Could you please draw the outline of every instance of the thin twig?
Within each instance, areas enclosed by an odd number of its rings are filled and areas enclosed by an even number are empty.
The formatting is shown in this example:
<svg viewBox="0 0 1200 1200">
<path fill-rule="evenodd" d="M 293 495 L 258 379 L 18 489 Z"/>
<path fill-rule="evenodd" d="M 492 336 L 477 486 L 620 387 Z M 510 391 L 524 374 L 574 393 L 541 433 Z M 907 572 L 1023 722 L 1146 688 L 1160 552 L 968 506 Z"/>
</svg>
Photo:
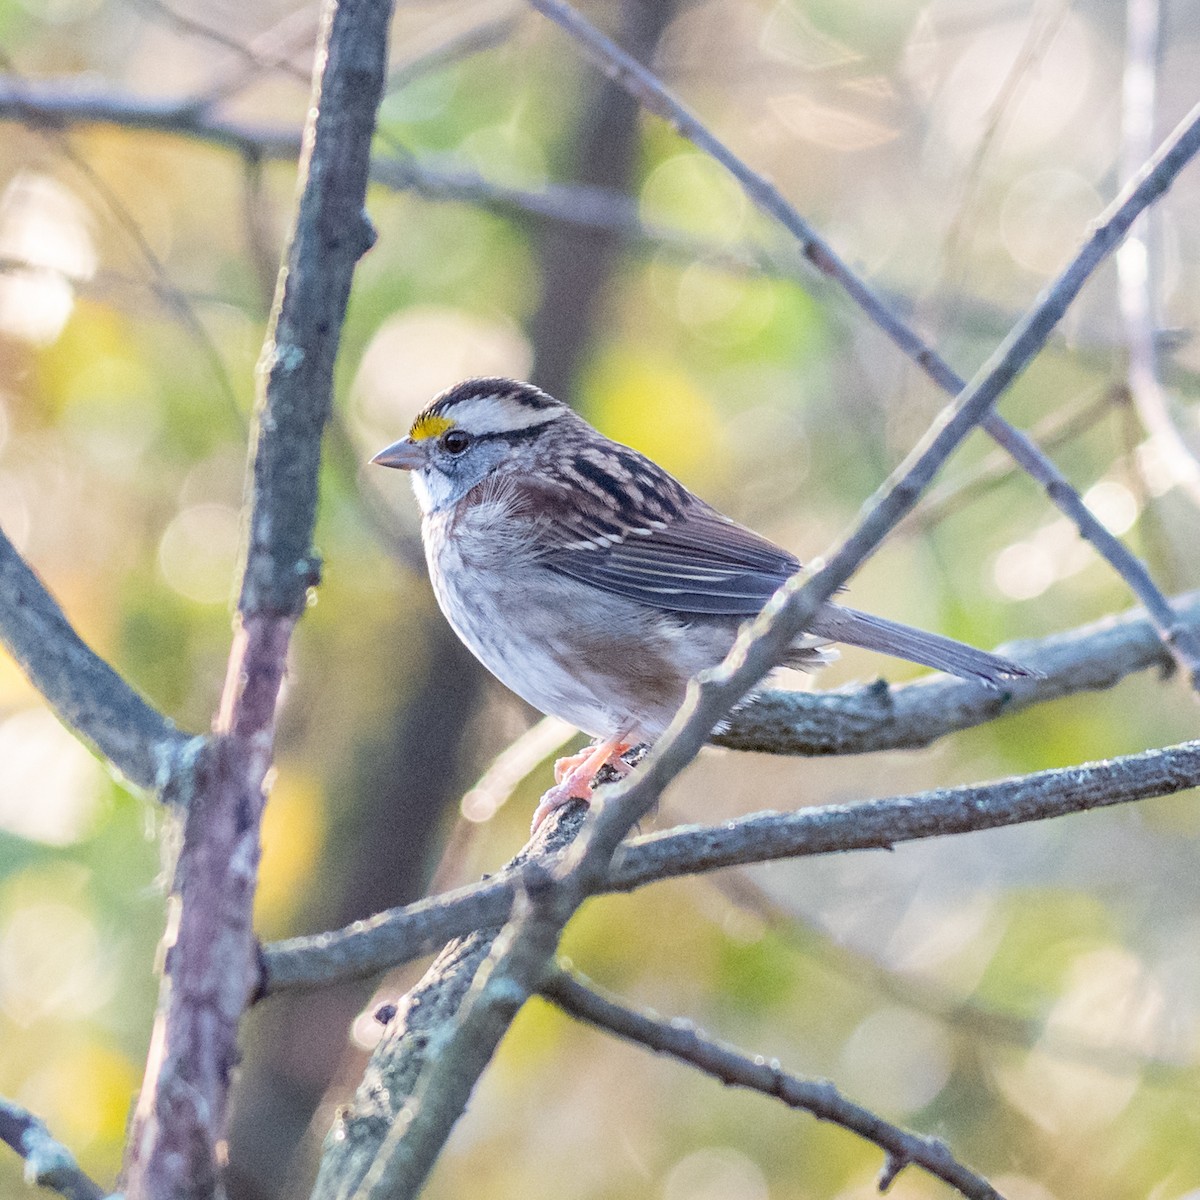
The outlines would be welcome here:
<svg viewBox="0 0 1200 1200">
<path fill-rule="evenodd" d="M 217 346 L 200 320 L 189 297 L 177 287 L 134 216 L 117 193 L 87 159 L 74 148 L 64 128 L 39 124 L 29 112 L 26 120 L 79 174 L 109 212 L 151 274 L 154 288 L 195 343 L 208 364 L 219 390 L 236 419 L 241 420 L 237 396 Z M 0 51 L 0 61 L 13 78 L 14 69 L 7 55 Z M 21 102 L 18 94 L 13 100 L 19 113 Z"/>
<path fill-rule="evenodd" d="M 667 120 L 673 128 L 731 172 L 754 202 L 793 234 L 806 258 L 824 274 L 837 282 L 860 308 L 926 374 L 948 394 L 961 394 L 966 382 L 884 304 L 880 297 L 838 257 L 830 245 L 810 226 L 774 185 L 739 159 L 669 92 L 659 80 L 560 0 L 529 0 L 533 7 L 563 28 L 608 75 L 625 86 L 646 108 Z M 1146 607 L 1150 617 L 1196 691 L 1200 691 L 1200 638 L 1176 626 L 1164 597 L 1141 562 L 1092 515 L 1071 483 L 1028 437 L 994 412 L 983 412 L 978 422 L 1043 488 L 1051 500 L 1112 565 Z M 1191 145 L 1200 115 L 1199 106 L 1190 113 L 1168 142 Z M 1129 227 L 1125 221 L 1116 237 L 1118 241 Z"/>
<path fill-rule="evenodd" d="M 143 7 L 184 34 L 210 42 L 232 52 L 242 62 L 236 73 L 191 101 L 195 106 L 207 106 L 231 96 L 258 76 L 270 72 L 282 72 L 300 84 L 311 85 L 311 70 L 294 64 L 291 60 L 300 50 L 309 51 L 317 34 L 317 18 L 306 8 L 291 11 L 247 44 L 224 29 L 177 10 L 163 0 L 140 0 Z"/>
<path fill-rule="evenodd" d="M 639 221 L 637 205 L 627 196 L 599 187 L 550 183 L 535 191 L 492 182 L 470 168 L 426 161 L 408 153 L 399 153 L 391 158 L 378 157 L 372 164 L 372 180 L 396 191 L 410 191 L 428 200 L 460 202 L 482 206 L 507 216 L 552 222 L 582 229 L 616 232 L 632 242 L 659 249 L 687 262 L 702 258 L 707 265 L 737 273 L 758 272 L 795 277 L 796 271 L 757 247 L 717 245 L 665 227 L 648 226 Z M 152 100 L 110 89 L 86 89 L 71 81 L 52 80 L 22 81 L 0 78 L 0 119 L 18 119 L 34 126 L 62 127 L 97 124 L 189 138 L 236 151 L 247 158 L 295 161 L 300 152 L 301 131 L 290 127 L 260 125 L 216 114 L 188 99 Z"/>
<path fill-rule="evenodd" d="M 1146 1051 L 1132 1044 L 1106 1045 L 1080 1031 L 1047 1026 L 1045 1019 L 999 1009 L 975 998 L 962 998 L 921 977 L 884 965 L 867 952 L 853 947 L 773 894 L 750 868 L 735 868 L 704 876 L 707 882 L 730 902 L 755 916 L 806 959 L 847 980 L 904 1006 L 933 1017 L 976 1039 L 1037 1050 L 1061 1059 L 1125 1076 L 1137 1071 L 1149 1081 L 1176 1088 L 1188 1085 L 1194 1074 L 1189 1046 L 1172 1055 L 1169 1049 Z"/>
<path fill-rule="evenodd" d="M 929 791 L 854 804 L 808 808 L 792 813 L 764 813 L 733 820 L 717 827 L 697 826 L 635 838 L 623 847 L 612 870 L 597 889 L 603 892 L 627 892 L 670 878 L 788 858 L 873 849 L 891 849 L 905 842 L 1005 827 L 1169 795 L 1200 785 L 1200 742 L 1189 742 L 1094 763 L 1049 770 L 998 782 Z M 367 977 L 430 952 L 456 936 L 502 924 L 509 915 L 519 882 L 511 873 L 502 872 L 480 883 L 388 911 L 340 930 L 275 942 L 262 949 L 266 975 L 264 994 Z"/>
<path fill-rule="evenodd" d="M 203 90 L 189 97 L 185 104 L 197 111 L 207 111 L 231 99 L 269 73 L 279 73 L 302 85 L 311 86 L 311 70 L 292 61 L 299 53 L 310 54 L 318 31 L 320 16 L 305 6 L 289 12 L 246 43 L 226 30 L 177 11 L 162 0 L 140 0 L 144 7 L 186 35 L 203 39 L 233 53 L 237 60 L 233 65 L 207 82 Z"/>
<path fill-rule="evenodd" d="M 246 153 L 259 153 L 266 157 L 296 160 L 301 151 L 302 131 L 296 128 L 260 125 L 215 115 L 200 108 L 189 98 L 155 100 L 107 88 L 84 87 L 73 81 L 16 79 L 10 75 L 0 80 L 0 118 L 20 120 L 36 128 L 66 128 L 77 125 L 99 125 L 182 136 Z"/>
<path fill-rule="evenodd" d="M 460 806 L 463 815 L 473 822 L 488 821 L 508 800 L 517 787 L 529 776 L 536 767 L 579 734 L 574 727 L 556 717 L 544 717 L 511 742 L 489 765 L 474 785 L 464 794 Z"/>
<path fill-rule="evenodd" d="M 133 783 L 150 790 L 163 786 L 189 739 L 138 694 L 78 636 L 57 603 L 5 535 L 0 530 L 0 640 L 63 723 L 92 746 Z"/>
<path fill-rule="evenodd" d="M 424 75 L 455 65 L 465 59 L 499 46 L 512 37 L 520 23 L 516 14 L 510 13 L 499 17 L 486 19 L 462 30 L 431 49 L 418 54 L 396 65 L 390 70 L 385 90 L 388 95 L 407 86 Z"/>
<path fill-rule="evenodd" d="M 930 489 L 919 505 L 901 527 L 904 534 L 928 529 L 1002 485 L 1021 472 L 1011 455 L 997 447 L 975 468 L 963 477 Z M 1100 395 L 1092 397 L 1077 406 L 1053 411 L 1030 433 L 1037 444 L 1047 451 L 1071 443 L 1097 426 L 1104 418 L 1128 405 L 1128 392 L 1123 382 L 1104 386 Z"/>
<path fill-rule="evenodd" d="M 1155 336 L 1154 265 L 1153 213 L 1148 213 L 1137 222 L 1117 254 L 1118 294 L 1128 349 L 1127 379 L 1137 413 L 1172 481 L 1181 487 L 1194 505 L 1200 506 L 1200 453 L 1182 434 L 1171 411 L 1172 402 L 1161 380 Z M 1160 0 L 1126 0 L 1126 59 L 1122 92 L 1122 133 L 1121 164 L 1124 172 L 1144 159 L 1154 139 L 1157 67 L 1160 50 Z"/>
<path fill-rule="evenodd" d="M 964 244 L 969 245 L 968 235 L 984 173 L 984 167 L 1017 108 L 1023 92 L 1037 75 L 1043 61 L 1071 10 L 1069 0 L 1043 0 L 1033 5 L 1024 39 L 1020 48 L 981 120 L 982 131 L 962 172 L 959 193 L 954 203 L 951 220 L 943 239 L 940 254 L 943 270 L 949 269 L 953 279 L 941 281 L 942 305 L 952 304 L 945 292 L 957 290 L 965 270 Z M 1154 147 L 1150 143 L 1133 167 L 1137 169 Z M 950 289 L 943 287 L 949 281 Z"/>
<path fill-rule="evenodd" d="M 43 1187 L 57 1192 L 67 1200 L 103 1200 L 109 1194 L 84 1173 L 69 1150 L 52 1136 L 42 1120 L 12 1101 L 0 1098 L 0 1139 L 23 1158 L 25 1180 L 31 1186 Z"/>
<path fill-rule="evenodd" d="M 724 1085 L 743 1087 L 780 1100 L 784 1104 L 846 1129 L 879 1147 L 887 1156 L 887 1168 L 892 1179 L 907 1165 L 917 1166 L 974 1200 L 1003 1200 L 1000 1194 L 983 1178 L 957 1161 L 944 1142 L 900 1128 L 841 1095 L 830 1081 L 804 1079 L 784 1071 L 778 1063 L 750 1055 L 710 1037 L 686 1019 L 667 1020 L 649 1012 L 635 1009 L 605 994 L 562 963 L 542 984 L 540 993 L 570 1016 L 659 1054 L 665 1054 L 710 1075 Z"/>
<path fill-rule="evenodd" d="M 213 737 L 171 784 L 190 799 L 174 885 L 176 916 L 146 1076 L 129 1140 L 126 1174 L 132 1200 L 203 1200 L 215 1192 L 239 1022 L 257 979 L 252 908 L 259 853 L 259 827 L 290 635 L 320 571 L 311 543 L 315 517 L 321 437 L 330 409 L 333 369 L 354 267 L 374 237 L 364 212 L 372 130 L 384 80 L 391 6 L 388 0 L 326 0 L 301 173 L 304 186 L 260 366 L 247 548 L 233 646 Z"/>
</svg>

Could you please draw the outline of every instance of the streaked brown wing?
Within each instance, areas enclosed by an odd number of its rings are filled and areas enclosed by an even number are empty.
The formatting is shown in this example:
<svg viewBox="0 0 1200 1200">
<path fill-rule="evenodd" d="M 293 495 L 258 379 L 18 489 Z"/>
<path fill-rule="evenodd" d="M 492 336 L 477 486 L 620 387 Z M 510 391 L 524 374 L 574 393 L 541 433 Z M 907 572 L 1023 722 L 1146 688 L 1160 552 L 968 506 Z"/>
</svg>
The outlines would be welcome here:
<svg viewBox="0 0 1200 1200">
<path fill-rule="evenodd" d="M 652 606 L 679 613 L 742 616 L 756 615 L 779 586 L 800 568 L 800 561 L 763 537 L 735 523 L 690 496 L 687 504 L 673 517 L 627 532 L 608 521 L 589 523 L 590 528 L 581 528 L 577 518 L 554 522 L 560 545 L 542 558 L 544 567 L 605 590 Z"/>
</svg>

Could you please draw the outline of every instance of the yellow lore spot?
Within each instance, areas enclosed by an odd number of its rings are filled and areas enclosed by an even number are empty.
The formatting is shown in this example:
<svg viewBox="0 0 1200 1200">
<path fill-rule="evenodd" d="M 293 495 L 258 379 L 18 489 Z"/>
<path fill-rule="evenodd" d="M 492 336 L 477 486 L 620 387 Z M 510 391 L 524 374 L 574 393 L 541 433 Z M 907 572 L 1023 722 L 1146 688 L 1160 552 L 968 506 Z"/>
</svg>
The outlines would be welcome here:
<svg viewBox="0 0 1200 1200">
<path fill-rule="evenodd" d="M 414 422 L 411 428 L 409 436 L 415 442 L 437 437 L 455 424 L 454 421 L 444 416 L 433 414 L 422 414 Z"/>
</svg>

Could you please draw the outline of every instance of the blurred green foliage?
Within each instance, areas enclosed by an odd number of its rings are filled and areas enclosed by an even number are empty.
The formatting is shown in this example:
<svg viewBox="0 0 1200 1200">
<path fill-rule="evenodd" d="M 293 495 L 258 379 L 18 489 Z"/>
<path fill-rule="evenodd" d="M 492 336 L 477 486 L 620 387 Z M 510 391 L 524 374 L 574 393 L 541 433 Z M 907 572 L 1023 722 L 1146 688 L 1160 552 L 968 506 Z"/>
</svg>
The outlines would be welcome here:
<svg viewBox="0 0 1200 1200">
<path fill-rule="evenodd" d="M 1200 1196 L 1200 1120 L 1194 1100 L 1200 1012 L 1200 892 L 1194 795 L 1058 823 L 755 872 L 766 900 L 748 908 L 702 879 L 591 902 L 569 931 L 565 952 L 607 988 L 839 1086 L 887 1116 L 939 1135 L 1015 1200 Z M 255 357 L 276 262 L 296 183 L 288 163 L 249 169 L 232 154 L 183 138 L 97 126 L 40 132 L 10 118 L 0 151 L 0 519 L 93 645 L 183 728 L 207 727 L 225 669 Z M 1112 6 L 879 5 L 811 0 L 682 2 L 655 60 L 672 85 L 968 373 L 984 359 L 1115 189 L 1122 33 Z M 393 820 L 361 783 L 443 673 L 441 632 L 419 561 L 413 505 L 400 480 L 358 469 L 435 391 L 467 374 L 528 372 L 543 225 L 496 209 L 375 188 L 369 202 L 380 240 L 359 271 L 338 372 L 338 431 L 327 455 L 318 538 L 326 579 L 297 636 L 274 790 L 266 819 L 259 919 L 266 938 L 364 914 L 362 847 Z M 651 454 L 715 503 L 807 556 L 825 551 L 925 427 L 944 399 L 817 277 L 717 167 L 649 117 L 643 121 L 633 201 L 642 220 L 700 241 L 702 254 L 637 242 L 621 254 L 572 399 L 602 430 Z M 0 677 L 0 1091 L 37 1111 L 100 1179 L 113 1179 L 149 1038 L 163 907 L 155 802 L 126 791 L 59 729 L 6 658 Z M 539 1002 L 522 1014 L 429 1187 L 429 1196 L 549 1196 L 850 1200 L 871 1195 L 880 1156 L 850 1136 L 576 1026 Z M 984 645 L 1074 626 L 1129 606 L 1126 593 L 1029 482 L 1011 475 L 935 522 L 912 521 L 855 579 L 856 604 Z M 1179 681 L 1142 678 L 960 735 L 924 752 L 828 763 L 707 754 L 669 796 L 662 822 L 866 797 L 1061 765 L 1191 737 L 1196 711 Z M 414 78 L 383 103 L 378 149 L 519 188 L 559 178 L 596 80 L 559 33 L 526 13 L 504 43 Z M 1119 396 L 1123 353 L 1111 271 L 1096 277 L 1059 338 L 1003 401 L 1008 418 L 1028 429 L 1112 395 L 1089 429 L 1055 450 L 1056 459 L 1173 590 L 1200 582 L 1195 519 Z M 292 11 L 283 5 L 27 0 L 0 4 L 0 37 L 11 72 L 160 98 L 195 94 L 244 68 L 244 58 L 172 18 L 178 11 L 248 45 Z M 278 1088 L 331 1088 L 300 1153 L 274 1185 L 285 1195 L 360 1063 L 373 1026 L 317 1009 L 273 1067 Z M 1193 169 L 1159 210 L 1162 326 L 1189 330 L 1196 324 L 1199 178 Z M 445 719 L 444 779 L 465 785 L 530 717 L 495 687 Z M 441 878 L 450 884 L 492 869 L 518 847 L 546 765 L 491 822 L 470 832 Z M 411 0 L 398 10 L 392 56 L 407 61 L 499 11 L 494 3 Z M 220 105 L 244 121 L 298 128 L 308 100 L 304 84 L 259 67 Z M 1191 102 L 1200 37 L 1180 19 L 1161 67 L 1164 128 Z M 1200 350 L 1186 339 L 1163 363 L 1169 384 L 1194 417 Z M 851 652 L 820 685 L 917 670 Z M 996 453 L 977 435 L 944 473 L 951 486 L 987 471 Z M 944 1194 L 911 1170 L 889 1194 L 904 1198 Z M 989 1014 L 1032 1022 L 1032 1041 L 987 1028 Z M 19 1165 L 0 1157 L 0 1195 L 20 1189 Z M 729 264 L 751 244 L 772 269 Z M 616 2 L 585 6 L 598 21 L 616 22 Z M 440 846 L 449 814 L 425 811 Z"/>
</svg>

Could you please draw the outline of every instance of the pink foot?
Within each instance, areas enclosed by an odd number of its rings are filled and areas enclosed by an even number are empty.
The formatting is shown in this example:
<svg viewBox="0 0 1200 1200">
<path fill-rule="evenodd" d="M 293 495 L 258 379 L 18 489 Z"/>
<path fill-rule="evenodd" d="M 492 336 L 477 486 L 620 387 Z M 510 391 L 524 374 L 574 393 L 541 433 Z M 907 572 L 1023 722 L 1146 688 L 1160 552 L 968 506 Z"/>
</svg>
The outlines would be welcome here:
<svg viewBox="0 0 1200 1200">
<path fill-rule="evenodd" d="M 574 800 L 590 801 L 595 776 L 606 764 L 623 776 L 633 769 L 620 757 L 630 746 L 626 743 L 614 740 L 600 743 L 578 754 L 558 760 L 555 765 L 556 784 L 543 795 L 533 815 L 531 832 L 536 832 L 540 825 L 552 812 Z"/>
<path fill-rule="evenodd" d="M 557 759 L 554 765 L 553 771 L 556 784 L 561 783 L 570 772 L 582 765 L 594 754 L 596 746 L 589 746 L 575 754 Z"/>
</svg>

